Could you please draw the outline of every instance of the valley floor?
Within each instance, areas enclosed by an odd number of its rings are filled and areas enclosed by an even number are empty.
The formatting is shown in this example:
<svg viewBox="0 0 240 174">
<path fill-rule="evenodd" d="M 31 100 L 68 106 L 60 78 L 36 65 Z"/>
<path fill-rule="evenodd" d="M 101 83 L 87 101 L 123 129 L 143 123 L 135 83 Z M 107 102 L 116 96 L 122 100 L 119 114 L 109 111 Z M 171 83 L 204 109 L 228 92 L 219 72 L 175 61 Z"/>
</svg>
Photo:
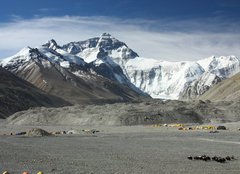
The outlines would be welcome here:
<svg viewBox="0 0 240 174">
<path fill-rule="evenodd" d="M 6 126 L 2 125 L 0 131 L 1 135 L 0 140 L 0 171 L 9 170 L 10 174 L 16 174 L 25 171 L 32 173 L 36 173 L 40 170 L 47 174 L 50 173 L 63 174 L 70 173 L 74 174 L 87 173 L 95 173 L 99 174 L 103 173 L 134 174 L 145 173 L 143 174 L 154 173 L 190 173 L 220 174 L 223 173 L 234 174 L 240 173 L 240 131 L 238 130 L 240 123 L 223 124 L 230 130 L 222 130 L 217 133 L 209 133 L 209 130 L 198 130 L 180 131 L 176 128 L 143 126 L 100 127 L 60 126 L 40 126 L 45 130 L 50 131 L 74 129 L 79 131 L 88 128 L 95 128 L 101 132 L 93 134 L 62 135 L 43 137 L 9 136 L 2 134 L 12 132 L 28 130 L 32 127 L 14 126 Z M 217 155 L 224 157 L 234 155 L 236 159 L 225 163 L 219 163 L 212 161 L 207 162 L 187 159 L 189 155 L 195 156 L 204 154 L 211 156 Z"/>
</svg>

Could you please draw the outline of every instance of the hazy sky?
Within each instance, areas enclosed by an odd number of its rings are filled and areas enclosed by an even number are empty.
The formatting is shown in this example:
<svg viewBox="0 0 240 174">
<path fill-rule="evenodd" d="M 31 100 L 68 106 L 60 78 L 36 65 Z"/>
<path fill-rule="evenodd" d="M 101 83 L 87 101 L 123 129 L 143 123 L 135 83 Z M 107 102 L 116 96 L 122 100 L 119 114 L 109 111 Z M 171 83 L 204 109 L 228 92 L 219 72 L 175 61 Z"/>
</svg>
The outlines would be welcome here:
<svg viewBox="0 0 240 174">
<path fill-rule="evenodd" d="M 223 55 L 235 55 L 240 57 L 240 0 L 146 0 L 53 0 L 2 0 L 0 8 L 0 58 L 11 56 L 25 46 L 38 46 L 53 38 L 61 45 L 71 41 L 78 41 L 101 35 L 104 32 L 108 32 L 118 39 L 124 42 L 141 56 L 146 57 L 172 61 L 187 60 L 196 60 L 214 55 L 218 56 Z"/>
</svg>

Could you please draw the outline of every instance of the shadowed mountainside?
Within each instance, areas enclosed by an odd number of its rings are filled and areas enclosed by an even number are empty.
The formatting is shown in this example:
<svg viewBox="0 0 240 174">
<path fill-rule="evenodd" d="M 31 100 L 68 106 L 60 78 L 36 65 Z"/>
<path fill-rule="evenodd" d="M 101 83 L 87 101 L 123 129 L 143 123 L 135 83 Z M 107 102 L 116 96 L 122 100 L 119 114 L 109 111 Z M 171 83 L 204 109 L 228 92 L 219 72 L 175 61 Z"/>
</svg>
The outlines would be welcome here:
<svg viewBox="0 0 240 174">
<path fill-rule="evenodd" d="M 105 77 L 96 73 L 91 65 L 84 62 L 79 58 L 76 59 L 81 62 L 79 64 L 73 63 L 69 63 L 69 67 L 63 67 L 58 64 L 52 60 L 37 49 L 25 48 L 21 52 L 10 58 L 10 62 L 3 67 L 15 74 L 19 77 L 29 82 L 38 88 L 42 90 L 51 95 L 57 96 L 73 104 L 109 103 L 118 102 L 137 100 L 140 98 L 150 97 L 139 90 L 138 90 L 127 84 L 122 84 Z M 107 66 L 104 70 L 108 72 Z M 57 58 L 63 59 L 61 56 Z"/>
<path fill-rule="evenodd" d="M 42 106 L 49 107 L 60 107 L 68 105 L 70 105 L 71 104 L 57 97 L 49 95 L 33 86 L 33 85 L 23 80 L 11 73 L 0 67 L 0 118 L 5 118 L 10 115 L 18 111 L 24 110 L 28 109 L 32 107 Z"/>
</svg>

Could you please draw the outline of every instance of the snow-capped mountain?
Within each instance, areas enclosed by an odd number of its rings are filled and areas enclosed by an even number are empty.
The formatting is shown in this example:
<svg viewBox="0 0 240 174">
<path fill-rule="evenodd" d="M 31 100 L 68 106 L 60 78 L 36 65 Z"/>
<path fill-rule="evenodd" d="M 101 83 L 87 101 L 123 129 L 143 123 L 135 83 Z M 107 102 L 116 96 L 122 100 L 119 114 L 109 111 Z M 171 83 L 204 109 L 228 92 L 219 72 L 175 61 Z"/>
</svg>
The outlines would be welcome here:
<svg viewBox="0 0 240 174">
<path fill-rule="evenodd" d="M 194 62 L 173 62 L 149 60 L 145 58 L 138 57 L 134 59 L 130 60 L 125 64 L 125 68 L 132 83 L 155 98 L 172 99 L 178 99 L 179 93 L 185 88 L 185 84 L 196 79 L 200 77 L 203 72 L 203 70 L 200 65 Z"/>
<path fill-rule="evenodd" d="M 184 89 L 180 94 L 179 98 L 182 99 L 191 99 L 196 98 L 202 95 L 212 87 L 217 84 L 221 81 L 230 77 L 231 77 L 240 71 L 240 62 L 238 58 L 234 56 L 226 56 L 217 57 L 213 56 L 206 59 L 199 60 L 198 63 L 201 65 L 205 72 L 197 79 L 191 82 L 189 82 Z"/>
<path fill-rule="evenodd" d="M 27 81 L 33 84 L 37 87 L 51 94 L 59 96 L 72 103 L 94 103 L 106 101 L 106 102 L 135 100 L 141 97 L 148 97 L 148 95 L 144 93 L 134 86 L 130 82 L 117 64 L 114 66 L 108 66 L 103 63 L 97 64 L 93 62 L 87 63 L 81 58 L 65 51 L 58 46 L 54 40 L 50 40 L 49 42 L 37 48 L 28 47 L 24 48 L 14 56 L 5 59 L 1 61 L 1 66 Z"/>
<path fill-rule="evenodd" d="M 52 40 L 49 41 L 41 47 L 38 48 L 40 52 L 47 56 L 51 62 L 59 63 L 61 67 L 68 68 L 70 67 L 70 64 L 76 64 L 83 67 L 90 69 L 96 74 L 100 75 L 109 79 L 129 86 L 138 92 L 142 93 L 142 91 L 135 87 L 128 79 L 123 72 L 120 66 L 111 59 L 107 54 L 106 50 L 101 47 L 103 47 L 107 49 L 109 45 L 114 47 L 118 47 L 115 45 L 124 45 L 124 43 L 119 43 L 114 40 L 109 40 L 110 43 L 104 41 L 105 36 L 104 33 L 98 42 L 95 37 L 95 39 L 89 39 L 92 41 L 79 42 L 78 48 L 75 43 L 70 43 L 68 47 L 65 45 L 61 47 L 57 45 L 56 41 Z M 89 53 L 85 54 L 81 52 L 78 53 L 77 50 L 81 50 Z M 91 46 L 95 46 L 97 48 L 92 49 Z M 80 57 L 84 54 L 84 60 Z M 106 45 L 101 44 L 105 43 Z"/>
<path fill-rule="evenodd" d="M 181 93 L 180 91 L 179 99 L 193 99 L 197 98 L 202 95 L 207 91 L 213 86 L 221 81 L 222 79 L 216 75 L 212 73 L 208 72 L 204 72 L 200 77 L 193 81 L 191 81 L 185 85 L 185 87 Z"/>
<path fill-rule="evenodd" d="M 206 72 L 209 72 L 218 76 L 223 79 L 228 78 L 232 76 L 240 71 L 240 63 L 239 58 L 238 58 L 235 56 L 223 56 L 217 57 L 213 56 L 206 59 L 199 60 L 197 63 L 199 63 L 203 68 Z"/>
<path fill-rule="evenodd" d="M 80 56 L 87 62 L 102 62 L 103 58 L 105 59 L 104 63 L 110 66 L 113 62 L 117 64 L 122 68 L 123 72 L 126 76 L 134 85 L 154 98 L 175 99 L 196 97 L 202 94 L 212 86 L 223 79 L 230 77 L 238 72 L 239 72 L 239 59 L 234 56 L 211 57 L 199 61 L 193 62 L 186 61 L 180 62 L 170 62 L 140 57 L 124 43 L 116 39 L 109 34 L 105 33 L 98 37 L 79 42 L 72 42 L 63 46 L 64 50 L 72 54 Z"/>
<path fill-rule="evenodd" d="M 3 60 L 1 64 L 7 69 L 9 69 L 13 72 L 17 71 L 18 68 L 23 68 L 18 64 L 24 64 L 24 62 L 29 62 L 29 57 L 34 57 L 34 54 L 41 55 L 47 63 L 41 63 L 47 68 L 49 63 L 51 64 L 57 65 L 61 68 L 69 71 L 76 76 L 84 78 L 85 76 L 80 73 L 87 71 L 110 80 L 116 82 L 126 85 L 139 94 L 144 95 L 143 92 L 148 93 L 152 98 L 175 99 L 179 99 L 193 98 L 197 97 L 222 80 L 230 77 L 240 71 L 240 60 L 234 56 L 211 57 L 194 62 L 189 61 L 175 62 L 171 62 L 139 57 L 138 54 L 128 47 L 125 43 L 118 40 L 107 33 L 103 33 L 100 37 L 96 37 L 83 41 L 75 42 L 71 42 L 60 47 L 53 39 L 39 47 L 34 49 L 27 47 L 14 56 Z"/>
</svg>

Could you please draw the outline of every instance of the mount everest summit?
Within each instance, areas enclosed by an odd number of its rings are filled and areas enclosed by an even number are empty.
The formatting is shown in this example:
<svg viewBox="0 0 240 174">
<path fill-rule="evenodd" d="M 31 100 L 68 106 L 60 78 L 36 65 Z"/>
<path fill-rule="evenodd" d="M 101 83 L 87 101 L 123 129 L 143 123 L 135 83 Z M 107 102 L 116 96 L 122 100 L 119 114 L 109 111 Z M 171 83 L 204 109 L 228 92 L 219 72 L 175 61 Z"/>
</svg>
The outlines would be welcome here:
<svg viewBox="0 0 240 174">
<path fill-rule="evenodd" d="M 96 99 L 103 100 L 127 100 L 136 99 L 139 97 L 148 97 L 148 93 L 152 98 L 173 99 L 193 99 L 198 97 L 203 94 L 213 86 L 223 80 L 233 76 L 240 71 L 240 59 L 234 56 L 211 57 L 194 62 L 190 61 L 171 62 L 141 57 L 124 43 L 118 40 L 107 33 L 103 33 L 101 36 L 78 42 L 71 42 L 62 46 L 58 45 L 55 40 L 51 40 L 41 46 L 35 48 L 27 47 L 23 49 L 15 55 L 11 57 L 3 59 L 0 63 L 1 66 L 45 91 L 55 95 L 60 96 L 73 103 L 78 103 L 85 100 L 89 102 Z"/>
</svg>

